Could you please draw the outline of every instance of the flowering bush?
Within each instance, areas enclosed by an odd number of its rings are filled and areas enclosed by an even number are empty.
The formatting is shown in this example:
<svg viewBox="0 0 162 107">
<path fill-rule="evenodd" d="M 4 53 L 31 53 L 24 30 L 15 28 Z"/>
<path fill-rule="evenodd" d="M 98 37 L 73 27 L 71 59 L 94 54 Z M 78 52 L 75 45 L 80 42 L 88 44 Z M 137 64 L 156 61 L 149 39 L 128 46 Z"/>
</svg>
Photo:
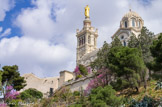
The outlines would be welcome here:
<svg viewBox="0 0 162 107">
<path fill-rule="evenodd" d="M 86 67 L 82 65 L 79 65 L 78 67 L 77 65 L 74 71 L 74 73 L 76 77 L 76 79 L 80 78 L 89 74 L 93 72 L 92 71 L 91 67 Z"/>
<path fill-rule="evenodd" d="M 90 80 L 90 81 L 85 91 L 85 94 L 89 94 L 91 89 L 99 87 L 99 86 L 103 87 L 109 84 L 107 83 L 111 81 L 111 74 L 109 70 L 107 69 L 101 69 L 100 71 L 99 69 L 96 73 L 96 77 L 95 75 L 94 79 Z"/>
<path fill-rule="evenodd" d="M 15 88 L 14 90 L 12 86 L 7 86 L 6 89 L 5 100 L 9 100 L 16 99 L 16 98 L 19 94 L 20 93 L 15 90 Z"/>
<path fill-rule="evenodd" d="M 7 107 L 7 104 L 3 103 L 2 104 L 1 102 L 0 107 Z"/>
<path fill-rule="evenodd" d="M 75 75 L 80 75 L 81 74 L 79 70 L 79 67 L 77 65 L 74 71 Z"/>
<path fill-rule="evenodd" d="M 91 67 L 87 67 L 88 71 L 88 74 L 92 73 L 92 71 Z"/>
</svg>

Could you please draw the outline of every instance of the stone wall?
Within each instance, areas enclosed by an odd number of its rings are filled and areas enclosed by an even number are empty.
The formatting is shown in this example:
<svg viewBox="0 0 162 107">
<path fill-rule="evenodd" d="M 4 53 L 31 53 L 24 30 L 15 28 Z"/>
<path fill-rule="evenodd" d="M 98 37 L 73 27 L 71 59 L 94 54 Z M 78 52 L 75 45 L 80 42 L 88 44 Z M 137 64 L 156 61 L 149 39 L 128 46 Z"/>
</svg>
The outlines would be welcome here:
<svg viewBox="0 0 162 107">
<path fill-rule="evenodd" d="M 19 91 L 21 92 L 25 90 L 30 88 L 34 88 L 40 91 L 45 95 L 45 93 L 49 92 L 51 87 L 52 88 L 54 89 L 52 90 L 56 90 L 58 87 L 58 77 L 54 77 L 42 78 L 36 77 L 34 74 L 30 73 L 28 74 L 24 74 L 23 76 L 26 81 L 27 86 L 26 86 L 21 90 Z"/>
<path fill-rule="evenodd" d="M 93 79 L 93 74 L 91 74 L 85 77 L 80 78 L 76 80 L 73 80 L 65 82 L 63 85 L 56 90 L 57 91 L 61 89 L 61 87 L 69 87 L 72 92 L 76 91 L 80 91 L 81 89 L 85 90 L 87 87 L 91 79 Z"/>
</svg>

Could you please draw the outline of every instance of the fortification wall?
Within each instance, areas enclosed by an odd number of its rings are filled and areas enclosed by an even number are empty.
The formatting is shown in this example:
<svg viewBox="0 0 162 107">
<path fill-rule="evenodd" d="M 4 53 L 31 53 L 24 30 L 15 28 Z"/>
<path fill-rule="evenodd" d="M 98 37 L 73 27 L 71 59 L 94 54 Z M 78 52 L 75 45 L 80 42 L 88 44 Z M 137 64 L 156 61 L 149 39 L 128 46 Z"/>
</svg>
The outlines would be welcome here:
<svg viewBox="0 0 162 107">
<path fill-rule="evenodd" d="M 54 77 L 42 78 L 36 77 L 34 74 L 30 73 L 28 74 L 24 74 L 23 76 L 26 81 L 27 86 L 26 86 L 21 90 L 19 91 L 21 92 L 25 90 L 30 88 L 34 88 L 40 91 L 45 95 L 45 93 L 49 92 L 51 87 L 52 88 L 54 89 L 52 90 L 56 90 L 58 87 L 58 77 Z"/>
</svg>

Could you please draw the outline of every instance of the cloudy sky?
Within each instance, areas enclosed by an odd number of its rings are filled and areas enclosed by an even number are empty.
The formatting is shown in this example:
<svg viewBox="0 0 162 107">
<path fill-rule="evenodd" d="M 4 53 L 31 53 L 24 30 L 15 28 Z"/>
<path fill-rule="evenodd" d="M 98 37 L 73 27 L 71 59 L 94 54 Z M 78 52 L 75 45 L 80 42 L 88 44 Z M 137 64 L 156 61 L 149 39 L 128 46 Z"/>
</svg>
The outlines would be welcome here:
<svg viewBox="0 0 162 107">
<path fill-rule="evenodd" d="M 64 70 L 68 70 L 73 71 L 75 67 L 76 61 L 76 29 L 82 29 L 84 17 L 84 7 L 88 4 L 90 8 L 90 18 L 92 22 L 92 26 L 99 29 L 99 34 L 97 47 L 101 47 L 104 41 L 111 42 L 111 37 L 119 27 L 120 21 L 123 15 L 129 11 L 129 6 L 134 11 L 138 13 L 144 20 L 144 24 L 148 29 L 156 34 L 162 31 L 161 27 L 162 23 L 162 0 L 0 0 L 0 61 L 1 67 L 5 65 L 18 65 L 21 76 L 25 73 L 33 73 L 40 77 L 45 77 L 58 76 L 60 71 Z"/>
</svg>

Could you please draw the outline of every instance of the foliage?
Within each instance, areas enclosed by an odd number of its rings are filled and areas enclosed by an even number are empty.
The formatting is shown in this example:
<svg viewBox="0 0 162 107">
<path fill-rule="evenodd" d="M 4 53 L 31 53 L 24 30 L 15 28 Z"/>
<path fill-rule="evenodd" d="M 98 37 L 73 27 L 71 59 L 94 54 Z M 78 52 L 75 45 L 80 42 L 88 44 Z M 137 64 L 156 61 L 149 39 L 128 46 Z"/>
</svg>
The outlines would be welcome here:
<svg viewBox="0 0 162 107">
<path fill-rule="evenodd" d="M 146 64 L 150 62 L 151 60 L 152 62 L 152 55 L 151 57 L 150 47 L 152 43 L 154 34 L 151 32 L 145 27 L 143 27 L 141 31 L 141 33 L 138 38 L 139 42 L 142 52 L 143 59 L 145 63 Z"/>
<path fill-rule="evenodd" d="M 111 81 L 111 77 L 112 75 L 110 70 L 108 69 L 102 69 L 98 70 L 95 74 L 95 77 L 91 80 L 90 81 L 85 91 L 85 94 L 89 94 L 91 90 L 91 89 L 96 88 L 100 86 L 103 87 L 107 85 L 108 85 L 109 81 Z"/>
<path fill-rule="evenodd" d="M 59 91 L 54 94 L 54 98 L 58 100 L 56 101 L 61 101 L 70 102 L 71 99 L 73 94 L 72 93 L 69 87 L 62 87 Z"/>
<path fill-rule="evenodd" d="M 91 68 L 87 68 L 83 65 L 80 64 L 78 67 L 77 65 L 74 71 L 74 73 L 76 77 L 76 79 L 81 78 L 83 76 L 89 75 L 87 74 L 91 72 Z"/>
<path fill-rule="evenodd" d="M 118 91 L 119 90 L 125 89 L 129 87 L 130 84 L 129 81 L 126 80 L 121 78 L 117 78 L 117 80 L 116 81 L 112 81 L 110 84 L 112 85 L 114 89 Z"/>
<path fill-rule="evenodd" d="M 78 91 L 74 91 L 73 94 L 75 96 L 80 96 L 80 92 Z"/>
<path fill-rule="evenodd" d="M 20 93 L 15 90 L 15 88 L 14 90 L 12 86 L 7 86 L 6 89 L 5 100 L 9 100 L 16 99 L 19 94 Z"/>
<path fill-rule="evenodd" d="M 18 91 L 26 86 L 25 82 L 26 83 L 26 81 L 24 79 L 24 77 L 21 77 L 19 72 L 18 71 L 18 66 L 16 65 L 12 65 L 14 66 L 6 66 L 2 67 L 2 71 L 0 72 L 3 72 L 2 77 L 2 83 L 4 83 L 7 79 L 8 84 L 13 85 L 13 88 L 17 90 Z"/>
<path fill-rule="evenodd" d="M 152 46 L 150 48 L 152 55 L 154 58 L 154 62 L 152 64 L 153 67 L 152 67 L 154 71 L 154 75 L 157 75 L 155 77 L 160 80 L 162 80 L 162 33 L 161 33 L 157 40 L 154 40 Z"/>
<path fill-rule="evenodd" d="M 156 102 L 151 98 L 147 96 L 145 96 L 142 101 L 138 102 L 136 100 L 132 100 L 130 107 L 155 107 L 154 103 Z"/>
<path fill-rule="evenodd" d="M 156 84 L 156 86 L 155 90 L 162 89 L 162 82 L 158 81 Z"/>
<path fill-rule="evenodd" d="M 78 75 L 77 74 L 76 79 L 78 79 L 82 77 L 81 73 L 80 75 Z"/>
<path fill-rule="evenodd" d="M 70 107 L 83 107 L 83 105 L 81 104 L 74 104 L 72 105 L 68 106 Z"/>
<path fill-rule="evenodd" d="M 87 68 L 83 65 L 80 64 L 79 66 L 79 70 L 82 75 L 85 76 L 89 73 L 88 72 Z"/>
<path fill-rule="evenodd" d="M 91 63 L 92 70 L 93 69 L 97 69 L 98 70 L 103 68 L 107 68 L 108 66 L 109 61 L 108 60 L 107 56 L 110 49 L 110 47 L 106 41 L 105 41 L 102 48 L 98 51 L 97 55 L 97 59 L 95 59 L 95 61 Z"/>
<path fill-rule="evenodd" d="M 91 89 L 96 88 L 99 86 L 105 87 L 103 86 L 108 85 L 108 82 L 111 81 L 111 76 L 112 76 L 111 72 L 108 68 L 109 62 L 108 58 L 108 54 L 110 50 L 111 46 L 108 45 L 108 43 L 104 42 L 103 47 L 98 51 L 97 55 L 97 59 L 93 62 L 91 64 L 92 69 L 98 70 L 97 71 L 96 73 L 95 71 L 95 75 L 94 79 L 91 80 L 88 85 L 85 91 L 87 95 L 88 94 L 89 94 Z M 116 44 L 115 42 L 112 44 Z"/>
<path fill-rule="evenodd" d="M 138 39 L 134 33 L 133 32 L 130 38 L 128 43 L 128 47 L 133 48 L 139 48 L 140 44 Z"/>
<path fill-rule="evenodd" d="M 119 38 L 116 36 L 112 42 L 111 44 L 112 46 L 110 47 L 118 47 L 122 46 L 122 44 Z"/>
<path fill-rule="evenodd" d="M 142 53 L 142 57 L 144 61 L 144 62 L 148 68 L 148 69 L 152 69 L 150 68 L 150 64 L 153 59 L 151 55 L 150 48 L 150 47 L 152 43 L 154 34 L 151 32 L 145 27 L 143 27 L 141 31 L 141 33 L 137 38 L 132 32 L 132 34 L 129 41 L 128 46 L 128 47 L 133 48 L 138 48 Z"/>
<path fill-rule="evenodd" d="M 52 98 L 51 97 L 49 98 L 44 98 L 41 100 L 41 104 L 37 107 L 58 107 L 56 105 L 52 106 L 53 104 Z"/>
<path fill-rule="evenodd" d="M 43 95 L 42 92 L 39 91 L 33 88 L 30 88 L 20 93 L 20 95 L 21 99 L 26 101 L 31 100 L 33 101 L 35 99 L 42 99 Z"/>
<path fill-rule="evenodd" d="M 0 87 L 2 85 L 1 80 L 2 82 L 2 75 L 3 73 L 0 69 Z"/>
<path fill-rule="evenodd" d="M 108 105 L 113 107 L 117 107 L 122 104 L 122 99 L 114 94 L 116 94 L 116 91 L 112 88 L 113 87 L 109 85 L 107 86 L 103 87 L 105 88 L 99 87 L 97 88 L 92 90 L 90 96 L 89 95 L 90 102 L 93 107 L 104 107 L 108 106 Z"/>
<path fill-rule="evenodd" d="M 132 88 L 134 87 L 138 90 L 139 83 L 140 83 L 143 76 L 144 74 L 145 76 L 145 66 L 141 56 L 141 54 L 139 50 L 135 48 L 121 47 L 113 47 L 115 48 L 111 48 L 109 53 L 108 55 L 109 63 L 109 67 L 112 72 L 116 74 L 117 79 L 122 79 L 124 84 L 120 84 L 122 85 L 127 85 Z M 126 86 L 122 86 L 124 87 Z"/>
</svg>

